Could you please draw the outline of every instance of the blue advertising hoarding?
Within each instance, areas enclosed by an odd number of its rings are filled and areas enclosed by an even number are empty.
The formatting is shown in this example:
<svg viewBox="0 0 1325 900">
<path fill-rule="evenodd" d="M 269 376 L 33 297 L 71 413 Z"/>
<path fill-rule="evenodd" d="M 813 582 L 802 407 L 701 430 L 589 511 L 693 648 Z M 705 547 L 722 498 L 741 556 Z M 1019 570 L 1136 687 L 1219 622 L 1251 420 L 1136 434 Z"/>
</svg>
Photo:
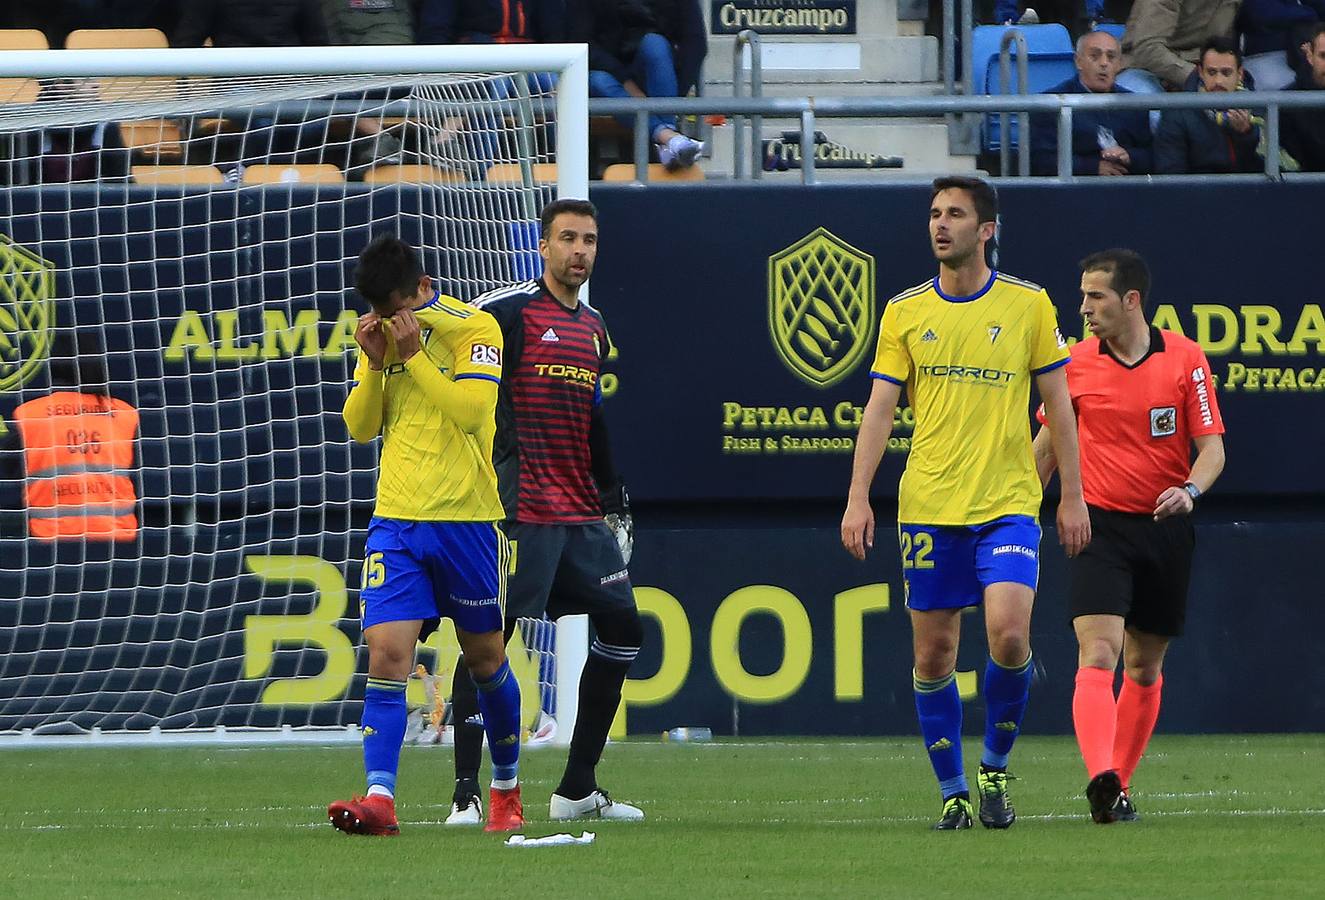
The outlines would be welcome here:
<svg viewBox="0 0 1325 900">
<path fill-rule="evenodd" d="M 357 719 L 364 666 L 356 621 L 359 556 L 372 498 L 375 449 L 351 444 L 339 418 L 357 308 L 345 289 L 347 264 L 372 229 L 403 220 L 407 240 L 426 239 L 409 195 L 281 188 L 264 195 L 220 190 L 151 204 L 145 192 L 9 191 L 0 214 L 9 276 L 31 293 L 22 321 L 98 329 L 104 336 L 114 391 L 130 392 L 143 417 L 139 444 L 145 526 L 139 543 L 100 556 L 36 544 L 11 531 L 0 547 L 12 564 L 0 574 L 0 731 L 64 719 L 120 727 L 232 724 L 340 724 Z M 927 190 L 902 187 L 599 189 L 603 243 L 592 290 L 619 350 L 604 385 L 618 462 L 644 512 L 632 571 L 650 637 L 627 691 L 626 727 L 645 732 L 684 722 L 752 734 L 910 732 L 909 649 L 896 556 L 883 538 L 868 565 L 848 560 L 821 512 L 843 498 L 879 315 L 889 296 L 934 274 L 925 233 Z M 1004 188 L 999 265 L 1050 290 L 1066 334 L 1078 337 L 1076 261 L 1095 249 L 1124 244 L 1145 253 L 1155 273 L 1153 320 L 1201 341 L 1211 361 L 1227 426 L 1229 465 L 1216 493 L 1257 502 L 1306 497 L 1307 521 L 1294 524 L 1202 518 L 1190 635 L 1173 649 L 1174 731 L 1325 729 L 1325 712 L 1312 689 L 1305 710 L 1256 697 L 1219 663 L 1228 655 L 1279 660 L 1291 681 L 1321 683 L 1307 653 L 1282 657 L 1272 635 L 1317 633 L 1319 574 L 1309 547 L 1321 545 L 1325 481 L 1310 449 L 1325 436 L 1325 295 L 1307 267 L 1315 237 L 1306 230 L 1238 229 L 1234 221 L 1286 221 L 1325 197 L 1320 185 L 1231 185 L 1212 192 L 1157 185 Z M 1028 728 L 1065 731 L 1074 651 L 1062 614 L 1062 562 L 1048 534 L 1035 641 L 1043 672 Z M 18 329 L 0 351 L 0 415 L 47 389 L 43 367 L 25 365 L 36 340 Z M 903 407 L 874 494 L 884 536 L 913 421 Z M 778 504 L 781 526 L 726 511 L 734 500 Z M 979 642 L 967 642 L 962 670 L 980 670 Z M 648 510 L 667 507 L 672 525 L 651 528 Z M 429 261 L 449 290 L 448 261 L 441 253 Z M 15 510 L 17 485 L 8 483 L 5 504 Z M 974 698 L 979 680 L 970 674 L 962 686 Z"/>
</svg>

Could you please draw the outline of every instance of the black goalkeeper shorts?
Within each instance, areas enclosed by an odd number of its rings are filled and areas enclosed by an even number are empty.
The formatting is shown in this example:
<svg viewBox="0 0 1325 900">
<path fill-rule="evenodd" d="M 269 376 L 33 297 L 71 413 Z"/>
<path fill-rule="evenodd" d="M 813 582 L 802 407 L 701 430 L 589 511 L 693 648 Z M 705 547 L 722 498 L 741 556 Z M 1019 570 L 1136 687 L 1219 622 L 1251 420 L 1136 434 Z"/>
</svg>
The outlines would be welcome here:
<svg viewBox="0 0 1325 900">
<path fill-rule="evenodd" d="M 575 614 L 592 614 L 636 607 L 627 569 L 615 538 L 602 520 L 590 523 L 571 525 L 507 523 L 504 529 L 510 541 L 514 567 L 508 582 L 505 616 L 509 619 L 524 617 L 539 618 L 545 614 L 552 619 Z"/>
<path fill-rule="evenodd" d="M 1096 614 L 1123 616 L 1128 627 L 1150 634 L 1172 638 L 1181 634 L 1185 620 L 1195 537 L 1190 516 L 1173 516 L 1156 523 L 1150 515 L 1115 512 L 1089 506 L 1092 540 L 1082 553 L 1069 561 L 1071 618 Z"/>
</svg>

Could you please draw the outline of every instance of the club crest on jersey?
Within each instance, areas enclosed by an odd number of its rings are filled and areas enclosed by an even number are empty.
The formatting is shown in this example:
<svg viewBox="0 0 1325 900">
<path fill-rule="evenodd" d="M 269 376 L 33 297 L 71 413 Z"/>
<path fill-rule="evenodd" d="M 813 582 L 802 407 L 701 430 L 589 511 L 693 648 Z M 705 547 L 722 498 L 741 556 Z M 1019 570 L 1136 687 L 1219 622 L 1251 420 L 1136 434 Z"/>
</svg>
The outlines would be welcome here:
<svg viewBox="0 0 1325 900">
<path fill-rule="evenodd" d="M 1149 409 L 1151 437 L 1164 437 L 1176 434 L 1176 407 L 1163 407 Z"/>
<path fill-rule="evenodd" d="M 768 313 L 771 342 L 784 363 L 793 374 L 816 388 L 827 388 L 848 376 L 866 356 L 875 322 L 875 259 L 821 227 L 790 246 L 770 256 L 768 270 Z"/>
<path fill-rule="evenodd" d="M 15 391 L 41 370 L 51 352 L 52 332 L 55 320 L 55 268 L 52 263 L 13 242 L 5 235 L 0 236 L 0 297 L 0 392 Z"/>
<path fill-rule="evenodd" d="M 988 324 L 987 329 L 991 344 L 995 342 L 1000 334 L 1002 329 L 999 323 L 992 322 Z"/>
<path fill-rule="evenodd" d="M 597 333 L 592 333 L 592 341 L 594 346 L 595 354 L 600 357 L 602 356 L 601 346 L 599 337 Z"/>
<path fill-rule="evenodd" d="M 552 327 L 548 327 L 541 337 L 541 341 L 546 342 L 559 342 L 560 339 Z"/>
</svg>

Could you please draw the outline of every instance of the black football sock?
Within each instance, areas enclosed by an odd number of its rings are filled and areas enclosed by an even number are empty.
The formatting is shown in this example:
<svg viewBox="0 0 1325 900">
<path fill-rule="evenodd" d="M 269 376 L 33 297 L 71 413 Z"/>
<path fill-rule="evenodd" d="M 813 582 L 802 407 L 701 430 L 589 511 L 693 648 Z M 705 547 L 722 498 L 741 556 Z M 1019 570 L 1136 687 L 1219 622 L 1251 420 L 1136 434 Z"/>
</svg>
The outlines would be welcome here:
<svg viewBox="0 0 1325 900">
<path fill-rule="evenodd" d="M 579 689 L 579 706 L 565 771 L 555 793 L 573 800 L 582 799 L 597 789 L 595 769 L 601 757 L 611 725 L 620 703 L 622 686 L 632 661 L 608 658 L 597 653 L 598 642 L 590 653 L 581 677 Z"/>
<path fill-rule="evenodd" d="M 483 727 L 470 721 L 479 714 L 477 689 L 464 663 L 464 658 L 460 657 L 457 662 L 452 685 L 451 710 L 454 729 L 454 753 L 456 784 L 456 799 L 463 799 L 460 795 L 478 794 L 477 785 L 482 756 Z"/>
</svg>

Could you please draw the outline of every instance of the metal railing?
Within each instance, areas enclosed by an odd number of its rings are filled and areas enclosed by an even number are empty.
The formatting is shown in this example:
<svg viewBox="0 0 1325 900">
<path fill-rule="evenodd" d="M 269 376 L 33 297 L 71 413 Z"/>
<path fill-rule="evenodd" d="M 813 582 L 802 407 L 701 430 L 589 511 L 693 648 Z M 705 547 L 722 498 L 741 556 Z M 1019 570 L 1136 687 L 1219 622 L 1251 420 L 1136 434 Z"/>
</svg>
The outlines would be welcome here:
<svg viewBox="0 0 1325 900">
<path fill-rule="evenodd" d="M 1015 94 L 1020 95 L 1029 94 L 1029 74 L 1028 47 L 1023 33 L 1017 29 L 1003 33 L 1000 43 L 999 59 L 1000 67 L 1000 84 L 1006 94 L 1010 76 L 1010 54 L 1012 45 L 1016 44 L 1017 84 Z M 1030 154 L 1027 145 L 1029 138 L 1029 113 L 1018 113 L 1018 174 L 1023 177 L 1030 176 Z M 1008 115 L 1001 115 L 1000 120 L 1000 173 L 1009 173 L 1011 145 L 1011 132 Z"/>
<path fill-rule="evenodd" d="M 743 64 L 744 50 L 748 45 L 750 54 L 750 95 L 754 100 L 763 98 L 762 47 L 760 34 L 747 28 L 737 34 L 733 47 L 733 98 L 741 99 L 743 89 Z M 743 154 L 742 147 L 744 140 L 744 117 L 736 116 L 732 120 L 734 148 L 734 174 L 739 180 L 748 176 L 759 179 L 762 173 L 762 116 L 750 117 L 751 143 L 750 149 Z M 637 173 L 639 164 L 637 158 Z"/>
<path fill-rule="evenodd" d="M 1032 113 L 1058 116 L 1057 151 L 1058 181 L 1072 182 L 1072 124 L 1075 113 L 1126 110 L 1228 109 L 1231 104 L 1265 113 L 1266 156 L 1263 174 L 1200 176 L 1203 180 L 1223 180 L 1232 178 L 1281 179 L 1279 145 L 1281 109 L 1325 109 L 1325 91 L 1246 92 L 1236 95 L 1201 93 L 1136 94 L 1031 94 L 965 97 L 949 96 L 850 98 L 835 97 L 590 99 L 589 115 L 633 118 L 637 152 L 637 180 L 647 181 L 648 119 L 651 114 L 748 116 L 798 121 L 802 148 L 812 148 L 819 118 L 875 118 L 936 117 L 954 114 L 1020 113 L 1023 124 Z M 361 114 L 369 109 L 374 116 L 409 114 L 408 101 L 367 104 L 359 101 L 339 100 L 335 101 L 300 101 L 289 106 L 263 105 L 232 110 L 218 109 L 192 114 L 223 118 L 262 114 L 278 120 Z M 815 152 L 802 152 L 801 181 L 806 184 L 817 183 Z M 1022 152 L 1021 178 L 1025 176 L 1026 150 L 1030 137 L 1024 124 L 1018 141 Z M 485 110 L 514 110 L 513 100 L 474 104 Z M 535 100 L 529 105 L 536 116 L 552 115 L 552 103 Z M 1293 179 L 1325 178 L 1325 174 L 1302 173 Z M 48 114 L 42 125 L 35 118 L 30 129 L 52 124 Z M 1184 176 L 1131 176 L 1175 180 Z M 34 116 L 44 110 L 33 105 Z"/>
<path fill-rule="evenodd" d="M 693 98 L 596 99 L 589 101 L 592 115 L 635 116 L 637 132 L 646 130 L 650 113 L 701 115 L 742 115 L 799 120 L 802 146 L 813 148 L 816 123 L 819 117 L 888 118 L 942 116 L 957 113 L 1049 114 L 1058 116 L 1057 153 L 1059 182 L 1072 182 L 1072 121 L 1076 111 L 1141 110 L 1228 109 L 1231 104 L 1229 95 L 1193 92 L 1160 94 L 1047 94 L 984 96 L 857 98 L 804 97 L 751 99 Z M 1280 179 L 1279 118 L 1281 109 L 1325 108 L 1325 90 L 1317 92 L 1283 91 L 1239 94 L 1236 105 L 1265 112 L 1266 158 L 1263 178 Z M 814 152 L 802 153 L 802 183 L 817 183 Z M 1030 139 L 1024 129 L 1018 141 L 1023 149 Z M 1203 176 L 1203 178 L 1231 178 L 1235 176 Z"/>
</svg>

